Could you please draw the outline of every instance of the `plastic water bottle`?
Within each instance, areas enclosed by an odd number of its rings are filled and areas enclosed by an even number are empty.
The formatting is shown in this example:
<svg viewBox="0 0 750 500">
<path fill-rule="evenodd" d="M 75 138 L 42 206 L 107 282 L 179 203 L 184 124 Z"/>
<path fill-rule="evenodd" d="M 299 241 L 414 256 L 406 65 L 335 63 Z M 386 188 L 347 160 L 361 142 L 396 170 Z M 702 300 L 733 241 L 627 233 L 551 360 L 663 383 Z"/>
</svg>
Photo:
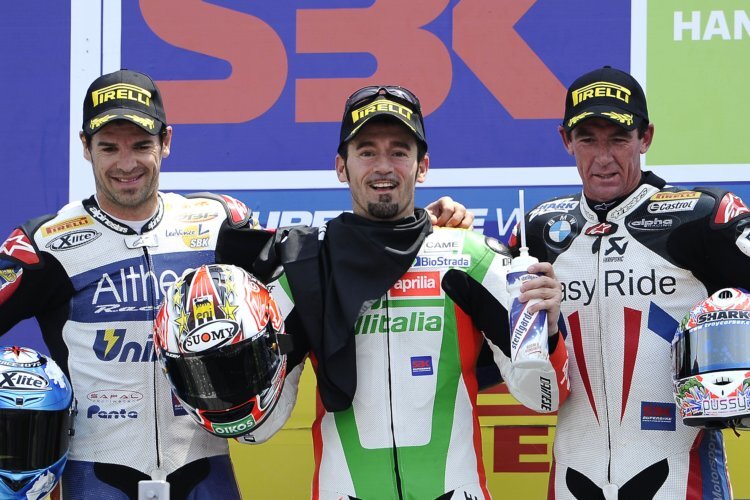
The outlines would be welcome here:
<svg viewBox="0 0 750 500">
<path fill-rule="evenodd" d="M 507 286 L 512 301 L 510 310 L 511 354 L 511 361 L 515 366 L 532 368 L 545 366 L 549 357 L 548 350 L 548 331 L 546 311 L 542 310 L 534 313 L 529 312 L 529 307 L 534 304 L 540 302 L 539 298 L 523 303 L 519 302 L 520 289 L 522 284 L 526 281 L 537 278 L 538 274 L 529 274 L 528 267 L 539 260 L 529 255 L 525 237 L 523 191 L 519 189 L 520 222 L 521 242 L 520 255 L 512 260 L 510 269 L 507 276 Z"/>
<path fill-rule="evenodd" d="M 529 312 L 529 306 L 541 301 L 537 298 L 521 304 L 518 299 L 522 283 L 535 278 L 539 275 L 528 273 L 527 269 L 532 264 L 539 261 L 535 258 L 528 255 L 528 249 L 521 247 L 521 255 L 512 260 L 511 267 L 507 277 L 507 286 L 512 300 L 510 312 L 511 350 L 511 362 L 515 365 L 521 367 L 541 367 L 547 365 L 548 355 L 548 332 L 546 311 L 542 310 L 534 313 Z"/>
</svg>

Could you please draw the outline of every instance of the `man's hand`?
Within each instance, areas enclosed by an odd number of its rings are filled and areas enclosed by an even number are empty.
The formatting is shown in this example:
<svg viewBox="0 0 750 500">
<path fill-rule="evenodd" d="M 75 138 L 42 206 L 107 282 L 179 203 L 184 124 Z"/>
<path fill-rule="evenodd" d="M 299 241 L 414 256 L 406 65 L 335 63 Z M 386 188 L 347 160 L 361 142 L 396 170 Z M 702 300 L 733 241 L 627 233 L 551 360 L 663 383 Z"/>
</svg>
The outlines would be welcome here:
<svg viewBox="0 0 750 500">
<path fill-rule="evenodd" d="M 429 215 L 434 226 L 461 228 L 470 229 L 473 223 L 474 218 L 474 214 L 466 209 L 462 204 L 455 201 L 448 196 L 444 196 L 426 206 L 426 210 Z"/>
<path fill-rule="evenodd" d="M 558 331 L 558 322 L 560 314 L 560 307 L 562 295 L 560 282 L 556 279 L 552 265 L 546 262 L 541 262 L 530 265 L 528 269 L 529 273 L 541 274 L 537 278 L 526 281 L 521 285 L 521 294 L 518 301 L 525 302 L 534 299 L 540 299 L 541 301 L 529 307 L 529 311 L 533 313 L 540 310 L 546 310 L 547 314 L 548 336 L 554 336 Z"/>
</svg>

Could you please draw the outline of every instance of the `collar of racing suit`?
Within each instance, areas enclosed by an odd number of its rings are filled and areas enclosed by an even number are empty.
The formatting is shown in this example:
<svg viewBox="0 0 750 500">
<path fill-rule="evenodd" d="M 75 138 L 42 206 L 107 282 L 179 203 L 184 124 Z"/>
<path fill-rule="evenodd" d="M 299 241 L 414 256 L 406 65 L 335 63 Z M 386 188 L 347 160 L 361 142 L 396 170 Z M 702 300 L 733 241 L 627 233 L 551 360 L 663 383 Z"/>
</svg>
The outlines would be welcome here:
<svg viewBox="0 0 750 500">
<path fill-rule="evenodd" d="M 666 186 L 666 182 L 651 171 L 645 171 L 641 173 L 641 179 L 638 185 L 632 191 L 621 197 L 605 202 L 598 202 L 590 200 L 584 195 L 583 196 L 588 206 L 597 216 L 599 222 L 603 222 L 607 220 L 607 215 L 613 208 L 617 207 L 620 203 L 626 199 L 637 189 L 644 184 L 648 184 L 656 187 L 660 189 Z"/>
</svg>

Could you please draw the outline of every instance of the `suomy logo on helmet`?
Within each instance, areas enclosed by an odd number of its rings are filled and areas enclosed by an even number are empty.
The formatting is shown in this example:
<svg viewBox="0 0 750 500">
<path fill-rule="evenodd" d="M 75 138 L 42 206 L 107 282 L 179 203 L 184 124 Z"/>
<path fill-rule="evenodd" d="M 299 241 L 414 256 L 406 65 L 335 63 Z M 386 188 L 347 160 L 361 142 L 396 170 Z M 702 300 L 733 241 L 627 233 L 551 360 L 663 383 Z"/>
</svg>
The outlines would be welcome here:
<svg viewBox="0 0 750 500">
<path fill-rule="evenodd" d="M 27 391 L 32 391 L 47 390 L 49 383 L 45 378 L 34 373 L 23 371 L 6 371 L 4 372 L 0 372 L 0 389 L 6 390 Z"/>
<path fill-rule="evenodd" d="M 234 337 L 239 330 L 239 325 L 233 321 L 219 320 L 207 323 L 187 334 L 182 343 L 183 350 L 190 352 L 201 352 L 222 345 Z"/>
</svg>

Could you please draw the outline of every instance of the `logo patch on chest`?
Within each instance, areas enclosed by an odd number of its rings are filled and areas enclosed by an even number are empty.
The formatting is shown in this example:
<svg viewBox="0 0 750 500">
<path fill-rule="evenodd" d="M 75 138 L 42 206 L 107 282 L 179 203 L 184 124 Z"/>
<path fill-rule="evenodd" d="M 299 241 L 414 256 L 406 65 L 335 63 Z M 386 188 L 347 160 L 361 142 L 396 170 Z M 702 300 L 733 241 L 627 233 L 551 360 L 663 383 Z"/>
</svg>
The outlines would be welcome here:
<svg viewBox="0 0 750 500">
<path fill-rule="evenodd" d="M 433 375 L 433 371 L 432 356 L 412 356 L 410 362 L 411 360 L 411 368 L 412 376 L 418 376 Z"/>
</svg>

